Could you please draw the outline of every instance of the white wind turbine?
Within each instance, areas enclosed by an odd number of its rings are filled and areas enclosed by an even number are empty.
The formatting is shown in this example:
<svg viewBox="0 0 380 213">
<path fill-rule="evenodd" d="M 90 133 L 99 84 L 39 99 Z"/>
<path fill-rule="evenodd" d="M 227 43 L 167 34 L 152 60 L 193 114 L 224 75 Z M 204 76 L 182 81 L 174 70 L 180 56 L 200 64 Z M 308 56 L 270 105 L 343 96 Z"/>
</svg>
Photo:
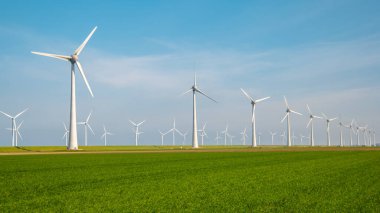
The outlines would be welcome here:
<svg viewBox="0 0 380 213">
<path fill-rule="evenodd" d="M 230 139 L 230 144 L 232 147 L 233 143 L 233 139 L 235 136 L 229 134 L 227 135 Z"/>
<path fill-rule="evenodd" d="M 161 146 L 165 145 L 164 144 L 164 136 L 169 133 L 169 131 L 164 133 L 160 131 L 159 132 L 161 136 Z"/>
<path fill-rule="evenodd" d="M 107 146 L 107 135 L 113 135 L 113 133 L 107 131 L 105 126 L 103 124 L 103 128 L 104 132 L 102 136 L 100 137 L 103 138 L 104 138 L 104 146 Z"/>
<path fill-rule="evenodd" d="M 287 146 L 292 146 L 291 139 L 291 129 L 290 114 L 292 113 L 300 115 L 302 115 L 302 114 L 291 109 L 290 108 L 287 101 L 286 97 L 284 95 L 284 99 L 285 103 L 287 110 L 286 108 L 286 113 L 284 117 L 281 121 L 281 124 L 285 119 L 286 117 L 287 119 Z"/>
<path fill-rule="evenodd" d="M 186 131 L 186 132 L 182 134 L 181 132 L 181 134 L 183 137 L 182 146 L 184 146 L 186 141 L 186 137 L 188 133 L 188 131 Z"/>
<path fill-rule="evenodd" d="M 273 132 L 269 131 L 269 132 L 271 136 L 271 141 L 273 146 L 274 144 L 274 136 L 278 134 L 275 132 Z"/>
<path fill-rule="evenodd" d="M 261 143 L 261 134 L 262 136 L 261 132 L 258 133 L 258 137 L 259 141 L 258 139 L 258 145 L 262 144 Z"/>
<path fill-rule="evenodd" d="M 68 134 L 69 132 L 64 122 L 63 123 L 63 127 L 64 125 L 65 132 L 62 138 L 63 140 L 65 137 L 65 143 L 67 148 L 68 142 Z"/>
<path fill-rule="evenodd" d="M 199 147 L 198 144 L 197 129 L 198 131 L 197 124 L 197 119 L 196 100 L 196 94 L 197 92 L 205 96 L 211 100 L 215 102 L 218 102 L 207 95 L 203 92 L 197 87 L 196 74 L 194 74 L 194 85 L 189 90 L 182 94 L 183 95 L 187 93 L 192 92 L 193 94 L 193 125 L 192 146 L 193 148 L 197 148 Z"/>
<path fill-rule="evenodd" d="M 205 123 L 202 128 L 201 130 L 197 130 L 200 132 L 201 139 L 201 143 L 203 147 L 204 145 L 204 136 L 207 136 L 207 134 L 205 130 L 206 124 L 208 123 Z"/>
<path fill-rule="evenodd" d="M 217 145 L 219 145 L 219 141 L 221 138 L 219 134 L 219 132 L 217 132 L 217 134 L 215 138 L 215 139 L 217 143 Z"/>
<path fill-rule="evenodd" d="M 344 125 L 344 127 L 349 128 L 350 138 L 350 146 L 353 146 L 353 140 L 352 135 L 353 131 L 355 133 L 354 123 L 354 119 L 353 119 L 350 124 L 346 125 Z"/>
<path fill-rule="evenodd" d="M 311 111 L 309 106 L 307 105 L 306 104 L 307 108 L 307 109 L 309 113 L 309 118 L 310 118 L 308 123 L 306 127 L 307 128 L 308 128 L 310 124 L 310 145 L 313 146 L 315 145 L 314 138 L 314 130 L 313 119 L 315 118 L 322 119 L 324 118 L 314 115 L 313 114 Z"/>
<path fill-rule="evenodd" d="M 248 93 L 241 88 L 242 93 L 246 96 L 251 103 L 252 109 L 252 115 L 251 119 L 252 127 L 252 146 L 255 147 L 257 146 L 256 139 L 256 123 L 255 112 L 256 104 L 260 102 L 270 98 L 271 97 L 267 97 L 255 100 L 252 97 L 248 95 Z"/>
<path fill-rule="evenodd" d="M 88 133 L 87 129 L 91 129 L 90 130 L 94 136 L 95 134 L 89 123 L 89 120 L 91 116 L 92 112 L 90 112 L 86 120 L 82 122 L 78 122 L 79 125 L 84 125 L 85 135 L 85 146 L 89 145 L 88 144 L 88 136 L 87 131 Z"/>
<path fill-rule="evenodd" d="M 293 131 L 292 135 L 292 139 L 293 145 L 295 145 L 295 141 L 297 138 L 294 133 Z"/>
<path fill-rule="evenodd" d="M 360 128 L 356 122 L 356 129 L 355 127 L 357 139 L 357 146 L 360 146 L 360 139 L 359 135 L 360 131 Z"/>
<path fill-rule="evenodd" d="M 15 132 L 16 137 L 15 146 L 18 147 L 18 138 L 19 136 L 22 141 L 23 139 L 21 133 L 20 134 L 19 130 L 21 127 L 23 123 L 23 121 L 16 127 Z M 9 128 L 6 129 L 12 131 L 14 130 L 10 128 Z"/>
<path fill-rule="evenodd" d="M 299 145 L 303 145 L 303 138 L 305 138 L 307 137 L 301 134 L 300 135 L 300 142 L 301 144 Z"/>
<path fill-rule="evenodd" d="M 79 61 L 78 62 L 78 57 L 97 28 L 95 27 L 80 46 L 77 48 L 71 56 L 53 54 L 38 52 L 31 52 L 34 54 L 50 57 L 66 61 L 71 63 L 71 98 L 70 113 L 70 117 L 69 146 L 66 148 L 69 150 L 78 150 L 77 132 L 76 109 L 76 98 L 75 75 L 75 65 L 76 65 L 92 97 L 93 97 L 93 94 L 84 72 L 82 67 Z"/>
<path fill-rule="evenodd" d="M 173 128 L 168 131 L 169 132 L 167 133 L 172 132 L 173 142 L 173 144 L 171 145 L 175 146 L 175 133 L 176 131 L 179 135 L 183 135 L 182 134 L 176 127 L 176 122 L 174 118 L 173 124 Z"/>
<path fill-rule="evenodd" d="M 282 139 L 282 144 L 285 144 L 285 131 L 283 131 L 280 136 Z"/>
<path fill-rule="evenodd" d="M 131 124 L 135 127 L 134 131 L 135 135 L 135 146 L 138 146 L 138 143 L 139 135 L 143 133 L 144 132 L 139 132 L 139 128 L 141 124 L 142 125 L 145 121 L 145 120 L 137 124 L 134 122 L 130 120 L 129 120 Z"/>
<path fill-rule="evenodd" d="M 343 147 L 344 146 L 343 139 L 343 127 L 345 127 L 345 126 L 342 121 L 341 118 L 338 125 L 338 126 L 340 130 L 340 147 Z"/>
<path fill-rule="evenodd" d="M 322 115 L 325 119 L 327 123 L 327 145 L 330 146 L 331 146 L 330 131 L 330 122 L 335 120 L 337 119 L 336 117 L 334 118 L 329 119 L 323 112 Z"/>
<path fill-rule="evenodd" d="M 246 132 L 246 128 L 244 128 L 244 130 L 240 133 L 242 136 L 241 140 L 243 141 L 243 145 L 246 145 L 246 139 L 248 136 Z"/>
<path fill-rule="evenodd" d="M 226 129 L 220 133 L 224 134 L 224 141 L 225 143 L 224 144 L 226 147 L 227 143 L 227 136 L 229 135 L 228 130 L 228 124 L 226 125 Z"/>
<path fill-rule="evenodd" d="M 16 115 L 17 116 L 12 116 L 8 114 L 1 111 L 0 112 L 1 113 L 5 115 L 6 116 L 11 119 L 12 124 L 11 128 L 12 134 L 12 146 L 17 146 L 17 137 L 18 139 L 16 131 L 17 127 L 16 122 L 16 118 L 18 117 L 28 110 L 28 108 L 25 109 L 21 112 Z"/>
</svg>

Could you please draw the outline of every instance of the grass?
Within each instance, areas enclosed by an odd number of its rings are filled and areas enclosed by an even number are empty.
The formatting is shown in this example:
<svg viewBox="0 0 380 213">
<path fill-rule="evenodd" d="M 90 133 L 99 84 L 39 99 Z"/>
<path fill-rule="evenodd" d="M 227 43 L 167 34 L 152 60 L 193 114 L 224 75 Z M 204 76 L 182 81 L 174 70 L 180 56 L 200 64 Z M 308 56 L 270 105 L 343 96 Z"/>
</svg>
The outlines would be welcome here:
<svg viewBox="0 0 380 213">
<path fill-rule="evenodd" d="M 0 212 L 67 212 L 72 211 L 101 212 L 105 211 L 148 212 L 250 212 L 254 211 L 307 212 L 380 212 L 380 151 L 359 151 L 355 151 L 246 152 L 160 153 L 98 154 L 0 156 Z"/>
</svg>

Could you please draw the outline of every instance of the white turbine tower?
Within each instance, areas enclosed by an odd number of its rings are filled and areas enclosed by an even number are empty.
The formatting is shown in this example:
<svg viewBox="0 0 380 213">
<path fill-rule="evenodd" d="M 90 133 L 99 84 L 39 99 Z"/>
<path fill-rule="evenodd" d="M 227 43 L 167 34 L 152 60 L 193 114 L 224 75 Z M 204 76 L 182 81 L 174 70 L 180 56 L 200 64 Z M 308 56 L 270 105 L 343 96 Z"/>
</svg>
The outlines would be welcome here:
<svg viewBox="0 0 380 213">
<path fill-rule="evenodd" d="M 346 125 L 343 126 L 349 129 L 350 137 L 350 146 L 353 146 L 353 140 L 352 135 L 353 131 L 355 133 L 354 123 L 354 119 L 353 119 L 350 124 Z"/>
<path fill-rule="evenodd" d="M 269 132 L 271 136 L 271 141 L 272 143 L 270 144 L 274 145 L 274 136 L 278 134 L 275 132 L 271 132 L 270 130 Z"/>
<path fill-rule="evenodd" d="M 1 113 L 5 115 L 6 116 L 11 119 L 12 124 L 11 128 L 12 134 L 12 146 L 17 146 L 17 137 L 18 139 L 16 131 L 17 127 L 16 122 L 16 118 L 18 117 L 28 110 L 28 108 L 25 109 L 21 112 L 16 115 L 17 116 L 12 116 L 8 114 L 1 111 L 0 112 Z"/>
<path fill-rule="evenodd" d="M 302 115 L 302 114 L 291 109 L 290 108 L 287 101 L 286 97 L 284 95 L 284 99 L 286 107 L 286 113 L 284 117 L 281 121 L 281 124 L 285 119 L 286 117 L 287 119 L 287 146 L 292 146 L 291 139 L 291 127 L 290 114 L 292 113 L 300 115 Z"/>
<path fill-rule="evenodd" d="M 219 141 L 221 138 L 219 134 L 219 132 L 217 132 L 217 134 L 215 138 L 215 139 L 217 143 L 217 145 L 219 145 Z"/>
<path fill-rule="evenodd" d="M 242 136 L 241 140 L 243 141 L 243 144 L 245 147 L 246 143 L 246 139 L 248 136 L 246 132 L 246 128 L 244 128 L 244 130 L 240 133 Z"/>
<path fill-rule="evenodd" d="M 188 133 L 188 131 L 186 131 L 186 132 L 182 134 L 181 132 L 181 134 L 183 137 L 182 146 L 184 146 L 186 141 L 186 137 Z"/>
<path fill-rule="evenodd" d="M 104 132 L 102 136 L 100 137 L 103 138 L 104 138 L 104 146 L 107 146 L 107 135 L 113 135 L 113 133 L 107 131 L 105 126 L 103 124 L 103 128 Z"/>
<path fill-rule="evenodd" d="M 256 139 L 256 123 L 255 112 L 256 104 L 260 102 L 270 98 L 271 97 L 267 97 L 255 100 L 250 96 L 249 97 L 248 93 L 241 88 L 242 93 L 247 97 L 251 104 L 252 108 L 252 115 L 251 119 L 252 127 L 252 146 L 255 147 L 257 146 Z"/>
<path fill-rule="evenodd" d="M 175 133 L 176 131 L 179 135 L 183 135 L 182 134 L 176 127 L 176 122 L 174 118 L 173 124 L 173 128 L 168 131 L 169 132 L 167 133 L 172 132 L 173 142 L 173 144 L 171 145 L 175 146 Z"/>
<path fill-rule="evenodd" d="M 208 123 L 205 123 L 202 128 L 203 129 L 198 130 L 200 133 L 201 139 L 201 143 L 203 147 L 204 145 L 204 136 L 207 136 L 207 134 L 205 130 L 206 124 Z"/>
<path fill-rule="evenodd" d="M 280 136 L 282 139 L 282 143 L 284 146 L 285 142 L 285 132 L 284 130 Z"/>
<path fill-rule="evenodd" d="M 335 120 L 337 119 L 336 117 L 331 119 L 329 119 L 323 112 L 322 115 L 325 119 L 327 123 L 327 145 L 330 146 L 331 146 L 330 131 L 330 122 Z"/>
<path fill-rule="evenodd" d="M 314 138 L 314 130 L 313 119 L 315 118 L 322 119 L 324 118 L 314 115 L 313 114 L 311 111 L 309 106 L 307 105 L 306 104 L 307 108 L 307 109 L 309 113 L 309 118 L 310 118 L 308 123 L 306 127 L 307 128 L 308 128 L 310 124 L 310 145 L 313 146 L 315 145 Z"/>
<path fill-rule="evenodd" d="M 224 134 L 224 141 L 225 143 L 224 144 L 226 147 L 227 143 L 227 136 L 229 135 L 228 130 L 228 124 L 226 125 L 226 129 L 220 133 Z"/>
<path fill-rule="evenodd" d="M 343 147 L 344 146 L 343 139 L 343 127 L 345 127 L 345 126 L 342 121 L 341 118 L 338 125 L 338 126 L 340 130 L 340 147 Z"/>
<path fill-rule="evenodd" d="M 192 146 L 193 148 L 197 148 L 199 147 L 198 144 L 197 129 L 198 131 L 197 124 L 197 119 L 196 100 L 196 92 L 197 92 L 203 95 L 211 100 L 215 102 L 218 102 L 207 95 L 203 92 L 197 87 L 196 74 L 194 74 L 194 85 L 187 91 L 182 94 L 183 95 L 188 93 L 191 92 L 193 93 L 193 125 Z"/>
<path fill-rule="evenodd" d="M 139 132 L 139 128 L 141 124 L 142 125 L 145 121 L 145 120 L 137 124 L 134 122 L 130 120 L 129 120 L 131 124 L 135 127 L 134 131 L 135 135 L 135 146 L 138 146 L 138 143 L 139 135 L 143 133 L 144 132 Z"/>
<path fill-rule="evenodd" d="M 71 98 L 70 113 L 70 117 L 69 146 L 66 148 L 69 150 L 78 150 L 77 132 L 76 109 L 76 98 L 75 75 L 75 64 L 81 74 L 90 94 L 93 98 L 93 94 L 84 72 L 82 67 L 79 61 L 78 62 L 78 57 L 97 28 L 95 27 L 80 46 L 77 48 L 71 56 L 53 54 L 37 52 L 31 52 L 34 54 L 50 57 L 66 61 L 71 63 Z"/>
<path fill-rule="evenodd" d="M 69 132 L 64 122 L 63 123 L 63 127 L 64 125 L 65 132 L 62 138 L 63 140 L 65 137 L 65 143 L 67 148 L 68 142 L 68 134 Z"/>
<path fill-rule="evenodd" d="M 18 138 L 19 136 L 22 141 L 23 139 L 21 133 L 20 134 L 19 130 L 21 127 L 23 123 L 23 121 L 16 127 L 15 132 L 16 138 L 15 142 L 15 146 L 18 147 Z M 9 128 L 6 129 L 12 131 L 14 130 L 10 128 Z"/>
<path fill-rule="evenodd" d="M 90 112 L 86 120 L 82 122 L 78 122 L 79 125 L 84 125 L 85 135 L 85 146 L 89 145 L 88 144 L 88 136 L 87 131 L 88 133 L 87 129 L 91 129 L 90 130 L 94 136 L 95 134 L 89 123 L 89 120 L 91 116 L 92 112 Z"/>
<path fill-rule="evenodd" d="M 258 139 L 258 145 L 262 144 L 261 143 L 261 134 L 262 136 L 261 132 L 258 133 L 258 137 L 259 141 Z"/>
</svg>

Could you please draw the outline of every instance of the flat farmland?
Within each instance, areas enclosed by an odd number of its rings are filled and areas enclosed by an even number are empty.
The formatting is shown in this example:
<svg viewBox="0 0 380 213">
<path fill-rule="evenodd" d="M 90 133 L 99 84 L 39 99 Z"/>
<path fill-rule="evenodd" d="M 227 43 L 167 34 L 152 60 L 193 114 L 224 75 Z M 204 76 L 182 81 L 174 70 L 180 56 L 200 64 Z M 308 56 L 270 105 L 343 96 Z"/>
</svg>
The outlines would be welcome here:
<svg viewBox="0 0 380 213">
<path fill-rule="evenodd" d="M 93 153 L 65 155 L 61 154 L 37 155 L 0 155 L 0 212 L 30 212 L 85 211 L 166 212 L 219 212 L 276 211 L 287 212 L 291 211 L 324 212 L 380 212 L 380 149 L 367 150 L 355 149 L 322 151 L 302 148 L 285 151 L 274 147 L 275 151 L 254 152 L 250 151 L 227 151 L 211 149 L 200 152 L 179 152 L 135 153 Z"/>
</svg>

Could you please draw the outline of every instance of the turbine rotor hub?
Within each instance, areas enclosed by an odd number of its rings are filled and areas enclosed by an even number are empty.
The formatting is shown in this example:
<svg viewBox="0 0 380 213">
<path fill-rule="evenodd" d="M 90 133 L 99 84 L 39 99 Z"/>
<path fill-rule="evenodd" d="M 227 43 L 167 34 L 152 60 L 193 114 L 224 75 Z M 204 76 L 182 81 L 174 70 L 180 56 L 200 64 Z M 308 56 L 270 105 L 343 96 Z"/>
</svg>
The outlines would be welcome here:
<svg viewBox="0 0 380 213">
<path fill-rule="evenodd" d="M 72 62 L 76 62 L 78 60 L 78 56 L 76 55 L 71 55 L 71 60 Z"/>
</svg>

